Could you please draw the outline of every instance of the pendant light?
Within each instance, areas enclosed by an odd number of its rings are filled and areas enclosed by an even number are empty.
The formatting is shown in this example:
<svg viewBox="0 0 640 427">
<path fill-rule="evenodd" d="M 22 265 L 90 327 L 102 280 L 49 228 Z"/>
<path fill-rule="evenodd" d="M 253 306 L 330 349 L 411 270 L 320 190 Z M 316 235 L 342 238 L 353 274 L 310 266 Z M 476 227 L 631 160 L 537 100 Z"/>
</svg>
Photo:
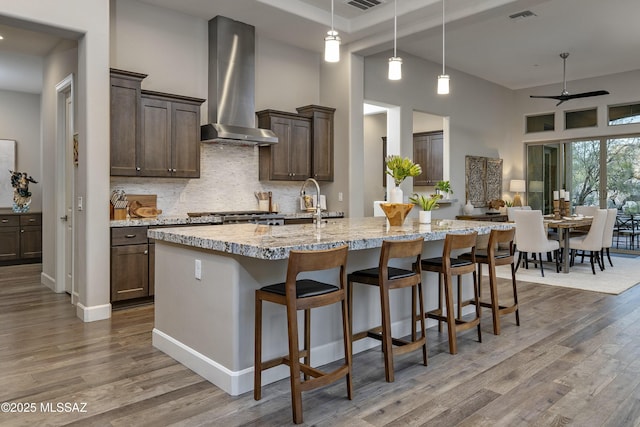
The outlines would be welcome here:
<svg viewBox="0 0 640 427">
<path fill-rule="evenodd" d="M 326 62 L 339 62 L 340 58 L 340 46 L 341 40 L 339 36 L 337 31 L 334 30 L 334 0 L 331 0 L 331 30 L 327 32 L 327 36 L 325 38 L 325 47 L 324 58 Z"/>
<path fill-rule="evenodd" d="M 442 51 L 442 74 L 438 76 L 437 94 L 449 94 L 449 85 L 450 79 L 449 75 L 445 74 L 445 0 L 442 0 L 442 44 L 443 42 Z"/>
<path fill-rule="evenodd" d="M 388 79 L 391 80 L 400 80 L 402 77 L 402 72 L 401 68 L 402 64 L 402 58 L 398 57 L 396 53 L 397 35 L 397 0 L 394 0 L 394 50 L 393 57 L 389 58 Z"/>
</svg>

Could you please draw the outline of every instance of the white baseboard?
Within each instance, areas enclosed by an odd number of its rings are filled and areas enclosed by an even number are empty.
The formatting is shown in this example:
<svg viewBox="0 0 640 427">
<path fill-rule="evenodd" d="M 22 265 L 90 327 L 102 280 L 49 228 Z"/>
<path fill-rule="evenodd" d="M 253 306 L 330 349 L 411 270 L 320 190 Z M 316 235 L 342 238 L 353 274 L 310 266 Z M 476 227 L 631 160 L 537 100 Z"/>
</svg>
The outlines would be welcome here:
<svg viewBox="0 0 640 427">
<path fill-rule="evenodd" d="M 77 316 L 85 322 L 90 322 L 107 319 L 111 318 L 111 304 L 106 304 L 95 306 L 87 307 L 82 304 L 79 301 L 76 305 L 76 312 Z"/>
<path fill-rule="evenodd" d="M 43 272 L 41 272 L 41 277 L 40 275 L 41 280 L 41 284 L 47 287 L 53 291 L 56 292 L 56 282 L 54 278 Z"/>
<path fill-rule="evenodd" d="M 155 328 L 152 333 L 152 345 L 231 395 L 236 396 L 253 390 L 253 366 L 239 371 L 233 371 L 190 347 Z M 315 367 L 324 365 L 340 359 L 344 357 L 343 340 L 338 340 L 321 346 L 312 348 L 312 365 Z M 289 367 L 282 365 L 263 372 L 262 377 L 262 386 L 289 377 Z M 379 341 L 372 339 L 355 341 L 352 350 L 354 354 L 364 351 L 379 345 Z M 392 326 L 392 334 L 401 336 L 411 329 L 411 320 L 395 322 Z M 463 316 L 475 310 L 475 306 L 463 307 Z M 431 319 L 427 319 L 426 328 L 436 326 L 438 321 Z"/>
</svg>

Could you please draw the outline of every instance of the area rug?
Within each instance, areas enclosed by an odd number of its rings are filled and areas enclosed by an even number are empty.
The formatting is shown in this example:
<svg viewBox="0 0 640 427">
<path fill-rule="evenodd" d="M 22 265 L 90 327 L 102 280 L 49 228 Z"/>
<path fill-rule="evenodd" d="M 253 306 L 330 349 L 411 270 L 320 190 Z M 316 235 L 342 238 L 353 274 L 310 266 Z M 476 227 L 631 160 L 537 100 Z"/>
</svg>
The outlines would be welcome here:
<svg viewBox="0 0 640 427">
<path fill-rule="evenodd" d="M 605 258 L 606 268 L 603 272 L 596 265 L 596 275 L 592 274 L 590 263 L 586 257 L 584 263 L 576 263 L 570 270 L 568 274 L 555 272 L 555 264 L 546 262 L 544 266 L 545 277 L 541 277 L 540 268 L 535 268 L 531 262 L 528 270 L 521 267 L 516 273 L 516 280 L 523 281 L 598 292 L 617 295 L 640 283 L 640 257 L 630 257 L 612 256 L 613 268 Z M 511 279 L 509 266 L 499 266 L 496 272 L 498 277 Z"/>
</svg>

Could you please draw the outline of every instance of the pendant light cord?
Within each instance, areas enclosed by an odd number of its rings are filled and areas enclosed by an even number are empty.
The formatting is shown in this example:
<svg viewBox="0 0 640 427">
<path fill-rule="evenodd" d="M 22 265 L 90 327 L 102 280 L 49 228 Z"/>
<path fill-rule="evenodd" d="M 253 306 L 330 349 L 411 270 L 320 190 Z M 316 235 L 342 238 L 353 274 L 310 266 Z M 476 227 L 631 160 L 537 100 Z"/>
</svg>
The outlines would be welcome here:
<svg viewBox="0 0 640 427">
<path fill-rule="evenodd" d="M 442 74 L 445 75 L 445 0 L 442 0 L 442 36 L 443 40 L 442 43 L 443 45 L 442 50 Z"/>
<path fill-rule="evenodd" d="M 396 53 L 397 33 L 397 0 L 395 0 L 394 3 L 394 55 L 392 56 L 397 57 Z"/>
<path fill-rule="evenodd" d="M 331 3 L 331 29 L 333 35 L 334 29 L 334 0 L 332 0 Z"/>
</svg>

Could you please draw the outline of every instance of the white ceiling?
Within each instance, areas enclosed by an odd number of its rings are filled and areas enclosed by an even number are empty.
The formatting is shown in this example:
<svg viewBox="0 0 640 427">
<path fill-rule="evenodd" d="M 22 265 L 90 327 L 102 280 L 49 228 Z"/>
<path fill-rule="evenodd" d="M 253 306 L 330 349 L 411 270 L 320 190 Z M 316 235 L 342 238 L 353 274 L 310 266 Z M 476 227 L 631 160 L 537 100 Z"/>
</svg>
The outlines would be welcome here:
<svg viewBox="0 0 640 427">
<path fill-rule="evenodd" d="M 517 89 L 562 82 L 562 62 L 558 53 L 571 52 L 567 62 L 567 81 L 640 69 L 640 26 L 636 22 L 640 12 L 639 0 L 445 0 L 446 34 L 446 66 L 496 83 L 511 89 Z M 258 34 L 317 52 L 322 52 L 324 35 L 331 25 L 331 0 L 139 0 L 145 3 L 172 9 L 208 20 L 219 14 L 254 25 Z M 364 12 L 346 3 L 350 0 L 334 0 L 334 26 L 350 50 L 365 55 L 388 51 L 393 48 L 393 26 L 394 0 L 378 0 L 380 4 Z M 32 71 L 59 40 L 58 36 L 49 36 L 0 24 L 0 35 L 5 37 L 0 42 L 0 88 L 37 93 L 40 89 L 33 89 Z M 398 28 L 397 48 L 401 57 L 404 52 L 441 64 L 442 59 L 442 0 L 397 0 Z M 537 16 L 513 21 L 508 16 L 526 10 L 533 12 Z"/>
</svg>

